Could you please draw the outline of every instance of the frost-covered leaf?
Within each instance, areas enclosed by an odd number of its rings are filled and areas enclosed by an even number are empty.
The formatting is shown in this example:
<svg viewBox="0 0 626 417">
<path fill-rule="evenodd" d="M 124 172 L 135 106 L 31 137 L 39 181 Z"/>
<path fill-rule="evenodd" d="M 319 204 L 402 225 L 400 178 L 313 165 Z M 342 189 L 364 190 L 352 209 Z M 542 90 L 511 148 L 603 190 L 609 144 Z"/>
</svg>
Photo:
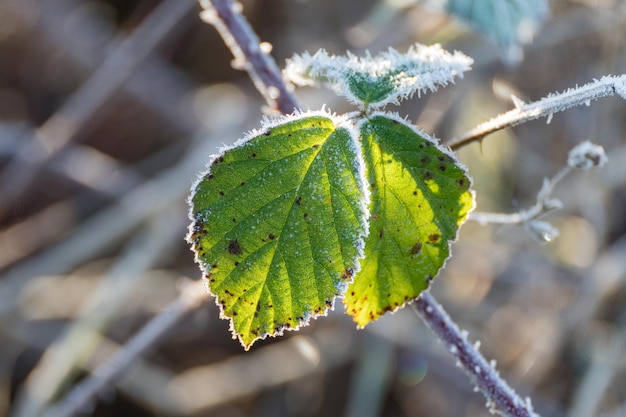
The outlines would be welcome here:
<svg viewBox="0 0 626 417">
<path fill-rule="evenodd" d="M 390 115 L 378 114 L 364 121 L 360 127 L 367 179 L 370 187 L 370 216 L 369 233 L 365 247 L 365 258 L 361 263 L 361 268 L 345 295 L 346 310 L 360 326 L 364 326 L 389 311 L 393 311 L 417 297 L 444 264 L 450 253 L 449 243 L 456 238 L 458 228 L 473 207 L 473 194 L 469 191 L 470 181 L 462 165 L 448 152 L 439 147 L 431 138 L 408 125 L 402 120 Z"/>
<path fill-rule="evenodd" d="M 359 146 L 349 126 L 345 128 L 343 121 L 322 112 L 297 115 L 269 124 L 215 157 L 194 188 L 190 198 L 192 223 L 188 237 L 207 281 L 209 290 L 215 295 L 223 317 L 230 319 L 233 336 L 237 336 L 246 349 L 257 339 L 295 329 L 307 323 L 310 318 L 325 314 L 350 281 L 363 251 L 362 238 L 366 232 L 367 200 L 364 189 Z"/>
<path fill-rule="evenodd" d="M 420 93 L 428 90 L 432 91 L 453 81 L 454 76 L 462 77 L 463 72 L 469 70 L 473 60 L 460 52 L 448 53 L 438 45 L 428 46 L 414 44 L 404 55 L 392 48 L 375 56 L 371 56 L 368 51 L 365 57 L 358 57 L 350 53 L 346 56 L 331 56 L 323 49 L 312 55 L 308 54 L 296 55 L 288 60 L 285 72 L 288 79 L 298 85 L 327 84 L 353 103 L 366 108 L 378 108 L 390 103 L 398 104 L 400 100 L 410 97 L 415 93 Z"/>
<path fill-rule="evenodd" d="M 547 0 L 444 0 L 446 11 L 470 25 L 473 29 L 494 41 L 502 50 L 507 61 L 515 63 L 523 57 L 521 45 L 529 43 L 540 26 L 549 14 L 549 8 Z M 442 0 L 434 0 L 441 3 Z"/>
</svg>

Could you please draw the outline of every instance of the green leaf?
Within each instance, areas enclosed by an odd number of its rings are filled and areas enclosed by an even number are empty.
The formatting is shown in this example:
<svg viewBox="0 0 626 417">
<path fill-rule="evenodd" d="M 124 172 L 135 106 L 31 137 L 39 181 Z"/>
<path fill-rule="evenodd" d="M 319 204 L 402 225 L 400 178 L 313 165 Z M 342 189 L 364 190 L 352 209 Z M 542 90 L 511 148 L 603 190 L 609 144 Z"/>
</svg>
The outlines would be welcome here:
<svg viewBox="0 0 626 417">
<path fill-rule="evenodd" d="M 207 280 L 209 289 L 215 296 L 223 317 L 230 319 L 233 336 L 238 338 L 247 350 L 256 339 L 281 334 L 285 330 L 294 330 L 307 323 L 310 318 L 325 314 L 333 305 L 335 296 L 343 293 L 357 266 L 363 250 L 362 238 L 366 232 L 367 206 L 359 147 L 350 129 L 326 113 L 318 112 L 293 116 L 265 126 L 263 132 L 256 132 L 214 158 L 207 171 L 195 186 L 190 199 L 192 223 L 188 237 Z"/>
<path fill-rule="evenodd" d="M 408 125 L 402 120 L 390 115 L 378 114 L 361 123 L 360 128 L 367 178 L 370 188 L 370 210 L 369 233 L 365 246 L 365 258 L 361 263 L 361 268 L 346 293 L 344 301 L 347 311 L 361 327 L 378 318 L 386 312 L 395 310 L 416 297 L 426 288 L 450 255 L 450 242 L 456 238 L 458 228 L 473 207 L 473 193 L 469 191 L 470 181 L 463 166 L 448 152 L 439 147 L 431 138 Z"/>
<path fill-rule="evenodd" d="M 375 56 L 368 53 L 363 57 L 358 57 L 349 53 L 345 56 L 331 56 L 323 49 L 312 55 L 308 54 L 296 55 L 287 61 L 285 72 L 286 77 L 298 85 L 326 84 L 333 88 L 337 93 L 346 97 L 351 102 L 365 108 L 378 108 L 390 103 L 398 104 L 401 100 L 428 90 L 432 91 L 453 81 L 454 76 L 462 76 L 463 72 L 469 70 L 473 60 L 459 52 L 449 53 L 442 49 L 439 45 L 427 46 L 415 44 L 405 53 L 400 53 L 392 48 Z"/>
<path fill-rule="evenodd" d="M 445 9 L 470 25 L 473 29 L 494 41 L 502 50 L 507 61 L 513 63 L 520 61 L 523 56 L 521 46 L 530 42 L 535 33 L 549 14 L 549 6 L 547 0 L 445 0 Z"/>
</svg>

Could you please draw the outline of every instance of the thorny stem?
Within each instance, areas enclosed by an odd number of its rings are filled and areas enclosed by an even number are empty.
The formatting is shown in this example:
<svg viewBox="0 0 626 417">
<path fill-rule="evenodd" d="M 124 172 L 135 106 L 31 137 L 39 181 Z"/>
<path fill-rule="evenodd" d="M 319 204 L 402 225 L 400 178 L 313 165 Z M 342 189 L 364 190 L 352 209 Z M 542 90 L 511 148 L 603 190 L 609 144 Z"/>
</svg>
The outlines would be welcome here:
<svg viewBox="0 0 626 417">
<path fill-rule="evenodd" d="M 530 403 L 522 400 L 499 376 L 477 349 L 468 343 L 466 339 L 444 310 L 426 290 L 413 304 L 414 308 L 439 339 L 448 346 L 460 363 L 469 377 L 483 392 L 487 399 L 491 410 L 498 412 L 505 416 L 516 417 L 538 417 L 531 409 Z M 266 72 L 268 68 L 277 68 L 269 55 L 263 55 L 264 60 L 257 59 L 257 55 L 248 56 L 250 39 L 254 39 L 254 45 L 258 45 L 258 40 L 253 31 L 242 17 L 237 20 L 237 24 L 225 24 L 218 29 L 238 60 L 243 59 L 247 62 L 246 68 L 251 75 Z M 210 2 L 215 10 L 229 10 L 229 14 L 234 14 L 233 0 L 199 0 L 205 9 Z M 278 107 L 284 113 L 290 113 L 293 109 L 299 107 L 293 96 L 289 95 L 290 101 L 288 107 Z M 281 91 L 288 91 L 281 77 L 276 73 L 276 87 Z M 243 33 L 222 33 L 222 30 L 231 31 L 241 31 Z M 244 57 L 239 57 L 237 53 L 243 53 Z M 456 346 L 456 354 L 453 350 L 452 346 Z M 248 42 L 243 45 L 238 42 Z M 230 44 L 237 41 L 235 46 Z M 268 100 L 269 105 L 273 102 Z"/>
<path fill-rule="evenodd" d="M 617 94 L 626 99 L 626 74 L 619 76 L 606 76 L 600 79 L 582 86 L 561 93 L 550 95 L 538 101 L 530 103 L 524 103 L 516 97 L 512 97 L 515 108 L 481 124 L 458 137 L 446 143 L 452 150 L 456 150 L 466 145 L 480 140 L 486 136 L 499 130 L 542 117 L 548 117 L 548 123 L 553 114 L 580 105 L 589 105 L 592 100 Z"/>
<path fill-rule="evenodd" d="M 457 360 L 457 364 L 463 368 L 474 385 L 479 388 L 487 400 L 487 406 L 490 411 L 508 417 L 539 417 L 533 411 L 529 400 L 524 401 L 515 393 L 486 360 L 467 340 L 466 333 L 461 331 L 428 291 L 424 291 L 412 305 L 414 309 Z"/>
<path fill-rule="evenodd" d="M 261 42 L 246 20 L 240 13 L 241 5 L 231 0 L 199 0 L 200 4 L 204 10 L 201 15 L 202 20 L 215 26 L 234 57 L 233 67 L 237 69 L 245 69 L 248 73 L 256 88 L 263 96 L 270 107 L 283 113 L 289 114 L 299 107 L 293 93 L 288 89 L 274 60 L 265 52 L 261 48 Z"/>
</svg>

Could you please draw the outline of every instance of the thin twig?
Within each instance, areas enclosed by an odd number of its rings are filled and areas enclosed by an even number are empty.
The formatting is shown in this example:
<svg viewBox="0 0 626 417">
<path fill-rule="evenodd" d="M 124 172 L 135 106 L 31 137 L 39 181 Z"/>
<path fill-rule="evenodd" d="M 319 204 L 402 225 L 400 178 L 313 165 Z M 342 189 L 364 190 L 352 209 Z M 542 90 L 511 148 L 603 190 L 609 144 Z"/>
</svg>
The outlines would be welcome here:
<svg viewBox="0 0 626 417">
<path fill-rule="evenodd" d="M 486 360 L 465 338 L 443 309 L 432 297 L 428 292 L 424 292 L 414 304 L 416 310 L 427 324 L 435 333 L 440 340 L 451 348 L 453 343 L 458 352 L 453 352 L 468 375 L 482 390 L 494 410 L 499 412 L 506 416 L 519 417 L 532 417 L 537 415 L 533 413 L 529 402 L 523 401 L 497 374 L 488 364 Z M 269 55 L 263 54 L 264 60 L 257 59 L 260 51 L 255 51 L 253 56 L 246 55 L 251 50 L 250 46 L 258 45 L 258 40 L 252 29 L 243 18 L 236 19 L 237 25 L 218 23 L 212 14 L 208 20 L 217 26 L 236 58 L 246 61 L 246 69 L 252 74 L 261 74 L 277 67 Z M 224 9 L 227 16 L 238 15 L 232 0 L 200 0 L 201 4 L 212 13 Z M 278 72 L 274 72 L 276 84 L 272 84 L 277 88 L 282 84 L 280 91 L 288 91 Z M 282 112 L 288 113 L 299 106 L 290 94 L 291 101 L 287 108 L 279 107 Z M 264 89 L 257 86 L 262 93 Z M 272 105 L 272 101 L 268 100 L 268 104 Z M 238 42 L 246 42 L 244 45 Z M 215 9 L 208 6 L 212 5 Z"/>
<path fill-rule="evenodd" d="M 583 86 L 568 90 L 562 93 L 550 95 L 538 101 L 531 103 L 525 103 L 513 96 L 515 108 L 479 125 L 445 144 L 453 150 L 456 150 L 471 143 L 475 142 L 496 131 L 542 117 L 548 117 L 548 123 L 551 119 L 553 114 L 580 105 L 590 105 L 591 101 L 616 94 L 626 99 L 626 74 L 619 76 L 607 76 Z"/>
<path fill-rule="evenodd" d="M 200 5 L 205 9 L 200 16 L 204 21 L 211 24 L 215 27 L 234 56 L 233 67 L 237 69 L 245 69 L 256 87 L 270 107 L 286 114 L 290 114 L 299 107 L 295 97 L 285 83 L 275 62 L 267 52 L 261 49 L 261 42 L 247 21 L 240 13 L 241 4 L 230 0 L 200 0 Z"/>
<path fill-rule="evenodd" d="M 9 204 L 19 198 L 32 182 L 42 166 L 67 147 L 89 120 L 103 107 L 128 79 L 145 58 L 169 36 L 180 21 L 192 10 L 194 3 L 190 0 L 170 0 L 162 3 L 145 20 L 98 68 L 79 90 L 70 97 L 59 110 L 40 127 L 34 136 L 27 141 L 21 149 L 18 156 L 9 162 L 0 175 L 0 216 Z"/>
<path fill-rule="evenodd" d="M 414 309 L 426 323 L 429 327 L 457 360 L 457 364 L 463 368 L 474 385 L 479 388 L 486 398 L 488 407 L 491 412 L 510 417 L 537 417 L 533 410 L 529 400 L 524 401 L 515 393 L 486 360 L 468 341 L 466 332 L 462 332 L 428 291 L 424 291 L 416 301 L 412 304 Z"/>
<path fill-rule="evenodd" d="M 163 335 L 169 331 L 189 312 L 196 308 L 209 297 L 208 292 L 203 290 L 201 280 L 200 281 L 186 282 L 179 297 L 167 307 L 167 309 L 155 317 L 131 339 L 106 363 L 97 369 L 92 376 L 79 384 L 64 398 L 62 402 L 52 408 L 45 416 L 49 417 L 70 417 L 77 414 L 107 386 L 115 379 L 125 372 L 130 365 L 144 352 L 154 345 Z"/>
</svg>

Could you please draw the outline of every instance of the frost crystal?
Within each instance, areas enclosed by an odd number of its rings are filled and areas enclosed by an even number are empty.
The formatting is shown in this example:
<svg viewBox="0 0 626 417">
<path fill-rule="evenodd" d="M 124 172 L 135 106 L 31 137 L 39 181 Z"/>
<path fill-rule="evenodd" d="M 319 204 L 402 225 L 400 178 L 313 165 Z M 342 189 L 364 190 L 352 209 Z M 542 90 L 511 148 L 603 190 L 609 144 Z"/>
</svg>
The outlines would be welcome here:
<svg viewBox="0 0 626 417">
<path fill-rule="evenodd" d="M 308 53 L 297 55 L 288 60 L 284 73 L 289 80 L 300 86 L 322 84 L 328 85 L 351 102 L 363 107 L 379 108 L 389 103 L 399 104 L 401 100 L 424 91 L 435 91 L 438 86 L 444 86 L 453 81 L 454 76 L 462 77 L 463 72 L 469 70 L 474 60 L 459 52 L 448 53 L 440 45 L 426 46 L 415 43 L 404 55 L 392 48 L 375 56 L 367 52 L 363 58 L 349 53 L 345 56 L 331 56 L 323 49 L 312 55 Z"/>
<path fill-rule="evenodd" d="M 572 168 L 587 170 L 593 167 L 601 167 L 608 161 L 607 157 L 602 146 L 594 144 L 588 141 L 585 141 L 571 150 L 568 156 L 568 165 Z"/>
</svg>

